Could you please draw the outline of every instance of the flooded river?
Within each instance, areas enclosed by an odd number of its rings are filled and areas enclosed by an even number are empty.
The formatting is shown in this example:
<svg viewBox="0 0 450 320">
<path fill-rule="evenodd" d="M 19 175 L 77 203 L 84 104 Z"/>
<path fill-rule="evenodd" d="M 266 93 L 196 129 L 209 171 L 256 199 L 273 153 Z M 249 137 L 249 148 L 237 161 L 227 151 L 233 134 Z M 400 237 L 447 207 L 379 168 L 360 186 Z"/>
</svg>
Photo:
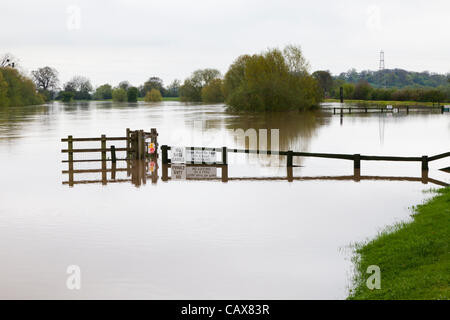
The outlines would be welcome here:
<svg viewBox="0 0 450 320">
<path fill-rule="evenodd" d="M 352 274 L 352 244 L 372 238 L 387 225 L 410 219 L 410 207 L 420 203 L 432 195 L 425 192 L 439 185 L 422 183 L 420 162 L 361 162 L 361 176 L 379 178 L 354 181 L 352 161 L 314 158 L 294 158 L 294 177 L 309 177 L 292 181 L 269 179 L 275 177 L 286 178 L 286 159 L 280 156 L 278 164 L 230 154 L 229 181 L 161 180 L 161 166 L 157 171 L 158 180 L 137 186 L 133 182 L 113 183 L 80 183 L 71 187 L 64 183 L 69 177 L 61 171 L 67 170 L 67 155 L 60 152 L 68 146 L 60 140 L 70 135 L 76 137 L 125 136 L 125 128 L 150 130 L 157 128 L 159 145 L 240 148 L 246 147 L 232 135 L 238 130 L 279 130 L 279 149 L 307 152 L 405 156 L 433 155 L 450 151 L 450 114 L 431 113 L 357 114 L 338 116 L 328 112 L 245 115 L 227 114 L 223 105 L 199 105 L 176 102 L 120 104 L 109 102 L 94 102 L 63 104 L 56 102 L 45 106 L 0 109 L 0 298 L 31 298 L 96 299 L 125 298 L 170 299 L 342 299 L 347 296 Z M 430 163 L 429 178 L 446 183 L 450 183 L 450 174 L 439 170 L 450 165 L 448 158 Z M 81 274 L 81 290 L 68 290 L 66 269 L 72 265 L 80 266 Z M 102 178 L 100 173 L 75 174 L 75 181 L 94 181 Z M 79 163 L 76 168 L 92 168 L 100 164 Z M 120 171 L 115 179 L 127 180 L 127 171 Z M 419 178 L 415 181 L 399 180 L 391 177 Z M 93 155 L 81 154 L 79 160 Z M 268 179 L 231 179 L 248 177 Z"/>
</svg>

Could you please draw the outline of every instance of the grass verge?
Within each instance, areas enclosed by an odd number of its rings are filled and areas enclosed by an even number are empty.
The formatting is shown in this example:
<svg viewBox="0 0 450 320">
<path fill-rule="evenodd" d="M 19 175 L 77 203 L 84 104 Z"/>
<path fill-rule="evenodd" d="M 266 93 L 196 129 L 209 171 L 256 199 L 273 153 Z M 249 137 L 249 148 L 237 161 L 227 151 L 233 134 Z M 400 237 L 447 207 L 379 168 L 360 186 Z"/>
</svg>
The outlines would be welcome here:
<svg viewBox="0 0 450 320">
<path fill-rule="evenodd" d="M 409 300 L 420 299 L 450 299 L 450 254 L 449 250 L 450 234 L 450 187 L 436 191 L 439 193 L 427 203 L 414 207 L 413 222 L 398 224 L 385 230 L 370 242 L 356 246 L 356 255 L 354 259 L 356 270 L 356 275 L 354 279 L 354 287 L 350 292 L 348 299 L 376 300 L 374 299 L 395 300 L 405 299 Z M 366 273 L 367 268 L 372 265 L 380 266 L 381 276 L 381 289 L 369 290 L 366 284 L 367 278 L 372 275 Z"/>
</svg>

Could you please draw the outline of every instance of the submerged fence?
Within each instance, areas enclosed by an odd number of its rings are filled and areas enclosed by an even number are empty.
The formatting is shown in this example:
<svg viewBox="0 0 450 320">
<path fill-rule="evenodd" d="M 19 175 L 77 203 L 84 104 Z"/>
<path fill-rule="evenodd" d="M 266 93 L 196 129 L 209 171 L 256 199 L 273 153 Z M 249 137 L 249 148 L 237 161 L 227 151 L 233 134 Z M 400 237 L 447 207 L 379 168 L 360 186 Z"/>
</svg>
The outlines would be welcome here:
<svg viewBox="0 0 450 320">
<path fill-rule="evenodd" d="M 75 138 L 70 135 L 66 138 L 62 138 L 61 142 L 67 142 L 67 148 L 60 151 L 68 155 L 67 160 L 62 160 L 63 163 L 68 163 L 68 170 L 63 170 L 62 174 L 69 174 L 69 181 L 66 182 L 71 186 L 77 183 L 74 179 L 74 174 L 93 173 L 101 173 L 102 177 L 101 181 L 105 184 L 108 180 L 106 175 L 109 171 L 111 174 L 111 180 L 115 180 L 116 172 L 126 171 L 130 174 L 131 160 L 151 160 L 155 161 L 157 158 L 157 151 L 158 146 L 157 139 L 158 135 L 157 130 L 153 128 L 148 132 L 141 130 L 132 131 L 127 127 L 125 137 L 108 137 L 104 134 L 99 137 L 83 138 Z M 101 168 L 77 169 L 73 168 L 75 163 L 89 163 L 92 162 L 101 162 Z M 74 159 L 74 154 L 98 154 L 102 154 L 99 158 L 79 159 Z M 74 143 L 83 143 L 100 143 L 100 146 L 89 148 L 74 148 Z M 119 161 L 126 161 L 127 168 L 117 168 L 115 164 Z M 113 145 L 107 147 L 107 142 L 124 142 L 124 146 L 120 147 Z M 126 157 L 118 158 L 117 153 L 124 152 Z M 106 164 L 110 162 L 111 164 L 110 169 Z M 109 153 L 110 157 L 106 157 Z"/>
</svg>

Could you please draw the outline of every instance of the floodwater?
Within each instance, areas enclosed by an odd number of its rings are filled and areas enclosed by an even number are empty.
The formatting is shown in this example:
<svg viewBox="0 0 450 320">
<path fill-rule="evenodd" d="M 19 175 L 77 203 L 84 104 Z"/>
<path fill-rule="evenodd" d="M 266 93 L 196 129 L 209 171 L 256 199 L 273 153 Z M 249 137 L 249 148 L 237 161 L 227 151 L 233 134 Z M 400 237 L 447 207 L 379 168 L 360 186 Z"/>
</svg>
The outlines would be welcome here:
<svg viewBox="0 0 450 320">
<path fill-rule="evenodd" d="M 161 160 L 154 181 L 147 179 L 146 183 L 133 183 L 125 170 L 117 172 L 116 181 L 101 182 L 101 173 L 74 174 L 74 181 L 100 181 L 96 183 L 63 184 L 68 180 L 67 163 L 60 163 L 68 157 L 60 151 L 68 146 L 60 140 L 69 135 L 76 137 L 125 136 L 125 130 L 157 128 L 159 145 L 240 148 L 245 146 L 233 136 L 239 129 L 248 130 L 279 129 L 279 150 L 376 155 L 414 156 L 433 155 L 450 151 L 450 115 L 435 113 L 345 115 L 342 119 L 327 112 L 260 115 L 235 115 L 225 113 L 223 105 L 188 105 L 177 102 L 118 104 L 109 101 L 67 104 L 55 103 L 43 106 L 0 109 L 0 298 L 20 298 L 104 299 L 117 298 L 174 299 L 342 299 L 347 296 L 352 274 L 352 244 L 372 238 L 386 226 L 410 219 L 410 207 L 420 203 L 432 195 L 426 192 L 438 185 L 421 183 L 421 163 L 383 162 L 362 162 L 361 176 L 380 179 L 353 179 L 353 161 L 312 158 L 294 158 L 294 177 L 310 177 L 287 182 L 285 157 L 280 157 L 279 162 L 229 154 L 228 183 L 220 182 L 221 168 L 217 170 L 218 180 L 161 180 Z M 450 165 L 448 158 L 430 163 L 429 178 L 450 183 L 450 174 L 439 170 Z M 81 290 L 68 290 L 66 268 L 77 265 L 81 272 Z M 100 168 L 100 163 L 78 163 L 74 169 Z M 83 143 L 73 146 L 100 148 L 99 142 Z M 99 158 L 99 154 L 77 154 L 78 159 Z M 415 177 L 417 181 L 397 180 L 386 177 Z M 280 177 L 284 179 L 231 179 Z M 331 176 L 350 177 L 332 180 Z M 127 167 L 119 161 L 118 168 Z"/>
</svg>

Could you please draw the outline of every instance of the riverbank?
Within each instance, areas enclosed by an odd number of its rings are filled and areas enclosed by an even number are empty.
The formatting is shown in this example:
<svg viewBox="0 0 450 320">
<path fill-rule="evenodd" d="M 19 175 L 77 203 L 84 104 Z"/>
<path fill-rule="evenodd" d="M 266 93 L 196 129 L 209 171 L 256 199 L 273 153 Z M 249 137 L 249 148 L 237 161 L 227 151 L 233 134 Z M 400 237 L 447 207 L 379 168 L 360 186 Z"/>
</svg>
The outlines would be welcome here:
<svg viewBox="0 0 450 320">
<path fill-rule="evenodd" d="M 351 100 L 347 99 L 343 101 L 346 103 L 350 103 L 364 105 L 383 105 L 404 106 L 438 106 L 438 103 L 428 102 L 406 101 L 384 101 L 362 100 Z M 338 99 L 325 99 L 324 102 L 340 102 L 340 100 Z M 445 105 L 450 103 L 442 103 L 439 105 Z"/>
<path fill-rule="evenodd" d="M 348 299 L 433 299 L 450 299 L 450 254 L 449 250 L 450 228 L 450 187 L 438 191 L 436 196 L 427 202 L 414 208 L 413 222 L 401 223 L 387 229 L 370 242 L 357 246 L 356 253 L 359 258 L 356 264 L 356 277 L 354 281 L 355 286 Z M 367 268 L 372 265 L 380 266 L 381 276 L 381 289 L 369 290 L 365 282 L 370 275 L 366 273 Z"/>
</svg>

